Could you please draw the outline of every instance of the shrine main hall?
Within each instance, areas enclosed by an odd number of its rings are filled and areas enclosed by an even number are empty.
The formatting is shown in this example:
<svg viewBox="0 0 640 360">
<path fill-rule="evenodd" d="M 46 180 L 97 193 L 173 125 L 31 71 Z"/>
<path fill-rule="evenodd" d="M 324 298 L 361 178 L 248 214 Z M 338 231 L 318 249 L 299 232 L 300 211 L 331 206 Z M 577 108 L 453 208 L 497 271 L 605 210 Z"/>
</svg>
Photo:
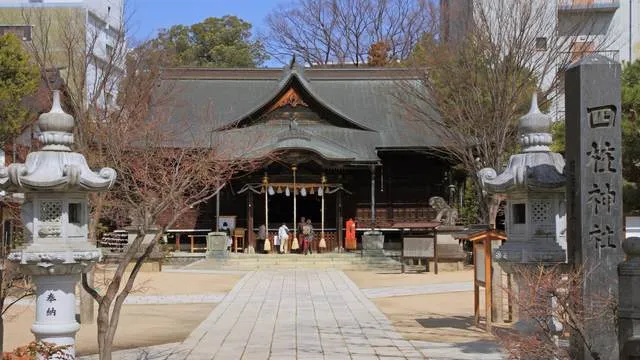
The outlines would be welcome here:
<svg viewBox="0 0 640 360">
<path fill-rule="evenodd" d="M 264 159 L 256 170 L 238 175 L 225 185 L 217 197 L 186 215 L 169 231 L 169 243 L 176 243 L 176 250 L 193 251 L 193 242 L 201 249 L 207 233 L 229 227 L 237 242 L 237 251 L 255 249 L 259 226 L 266 223 L 271 235 L 284 223 L 293 230 L 301 217 L 310 218 L 317 233 L 324 232 L 328 251 L 343 247 L 345 221 L 356 219 L 358 239 L 365 230 L 380 229 L 388 239 L 394 237 L 393 223 L 432 220 L 437 212 L 428 205 L 430 197 L 439 196 L 451 201 L 459 196 L 460 184 L 465 180 L 453 178 L 451 162 L 433 154 L 443 143 L 424 121 L 417 121 L 402 100 L 406 84 L 418 84 L 411 70 L 392 68 L 305 68 L 293 62 L 282 69 L 264 68 L 252 69 L 182 68 L 166 69 L 162 81 L 174 87 L 177 101 L 170 114 L 172 122 L 198 122 L 197 128 L 184 133 L 209 137 L 222 153 L 240 152 L 245 155 Z M 189 147 L 190 135 L 176 141 Z"/>
</svg>

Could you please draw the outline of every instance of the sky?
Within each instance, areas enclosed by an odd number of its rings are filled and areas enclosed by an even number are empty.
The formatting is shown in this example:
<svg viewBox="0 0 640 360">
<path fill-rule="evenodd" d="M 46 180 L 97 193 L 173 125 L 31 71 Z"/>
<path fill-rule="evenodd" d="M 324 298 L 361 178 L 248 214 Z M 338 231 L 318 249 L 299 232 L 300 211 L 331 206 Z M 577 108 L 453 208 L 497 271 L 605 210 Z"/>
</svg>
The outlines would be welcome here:
<svg viewBox="0 0 640 360">
<path fill-rule="evenodd" d="M 177 24 L 190 25 L 201 21 L 208 17 L 220 17 L 226 15 L 235 15 L 249 22 L 253 25 L 252 33 L 256 34 L 259 30 L 265 30 L 264 20 L 267 15 L 276 5 L 289 3 L 291 0 L 131 0 L 126 3 L 131 13 L 129 29 L 134 39 L 141 40 L 153 37 L 159 28 L 166 28 Z"/>
</svg>

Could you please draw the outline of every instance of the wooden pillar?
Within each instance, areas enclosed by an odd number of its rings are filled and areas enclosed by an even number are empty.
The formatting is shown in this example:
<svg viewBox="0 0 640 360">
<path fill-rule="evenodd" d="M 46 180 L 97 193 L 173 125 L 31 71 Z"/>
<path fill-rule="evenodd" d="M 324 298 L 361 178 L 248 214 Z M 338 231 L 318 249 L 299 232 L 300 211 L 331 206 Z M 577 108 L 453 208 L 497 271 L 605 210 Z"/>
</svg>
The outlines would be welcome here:
<svg viewBox="0 0 640 360">
<path fill-rule="evenodd" d="M 336 237 L 338 241 L 338 245 L 339 251 L 342 251 L 344 247 L 343 244 L 343 224 L 342 201 L 342 193 L 339 189 L 336 193 L 336 233 L 337 231 Z"/>
<path fill-rule="evenodd" d="M 253 197 L 253 193 L 250 189 L 247 193 L 247 227 L 249 244 L 250 248 L 256 249 L 256 240 L 255 235 L 253 230 L 254 226 L 254 210 Z"/>
<path fill-rule="evenodd" d="M 374 230 L 375 226 L 376 219 L 375 208 L 375 165 L 371 165 L 370 167 L 371 175 L 371 204 L 370 208 L 371 212 L 371 229 Z"/>
<path fill-rule="evenodd" d="M 324 190 L 323 188 L 323 193 L 321 197 L 321 242 L 323 238 L 324 240 L 325 238 L 325 229 L 324 231 L 325 225 L 325 199 Z M 323 176 L 322 186 L 324 189 L 324 174 Z M 318 245 L 318 250 L 320 249 Z"/>
<path fill-rule="evenodd" d="M 216 215 L 215 224 L 214 228 L 216 232 L 219 232 L 219 226 L 220 206 L 220 197 L 222 190 L 221 188 L 216 195 Z"/>
<path fill-rule="evenodd" d="M 294 238 L 297 238 L 297 207 L 296 186 L 296 174 L 297 166 L 293 164 L 292 168 L 293 178 L 293 190 L 292 188 L 293 196 L 293 226 Z M 299 238 L 300 247 L 302 248 L 301 242 Z"/>
<path fill-rule="evenodd" d="M 472 244 L 472 251 L 474 257 L 473 260 L 473 323 L 476 327 L 480 322 L 480 286 L 478 286 L 478 263 L 477 265 L 478 259 L 476 258 L 477 250 L 477 246 L 475 240 Z"/>
<path fill-rule="evenodd" d="M 437 228 L 434 228 L 433 232 L 434 236 L 434 269 L 436 276 L 438 273 L 438 264 L 439 260 L 438 255 L 437 233 Z M 427 267 L 428 265 L 428 259 L 427 261 Z"/>
<path fill-rule="evenodd" d="M 474 290 L 474 324 L 478 327 L 480 318 L 479 309 L 480 305 L 479 300 L 480 300 L 479 293 L 479 288 L 477 272 L 477 261 L 484 261 L 484 259 L 478 259 L 476 255 L 477 253 L 477 243 L 475 240 L 472 244 L 472 249 L 474 256 L 474 268 L 473 266 L 474 272 L 473 276 Z"/>
</svg>

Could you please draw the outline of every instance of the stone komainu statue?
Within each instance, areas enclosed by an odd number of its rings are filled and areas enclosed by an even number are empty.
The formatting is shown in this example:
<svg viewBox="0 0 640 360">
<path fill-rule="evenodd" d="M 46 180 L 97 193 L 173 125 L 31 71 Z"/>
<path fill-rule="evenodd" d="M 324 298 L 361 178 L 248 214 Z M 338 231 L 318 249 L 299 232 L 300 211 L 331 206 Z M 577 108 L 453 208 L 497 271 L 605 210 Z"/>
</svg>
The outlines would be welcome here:
<svg viewBox="0 0 640 360">
<path fill-rule="evenodd" d="M 442 197 L 434 196 L 429 199 L 429 205 L 437 211 L 437 217 L 433 220 L 441 222 L 445 225 L 455 225 L 457 221 L 458 217 L 458 212 L 455 208 L 451 208 L 447 203 Z"/>
</svg>

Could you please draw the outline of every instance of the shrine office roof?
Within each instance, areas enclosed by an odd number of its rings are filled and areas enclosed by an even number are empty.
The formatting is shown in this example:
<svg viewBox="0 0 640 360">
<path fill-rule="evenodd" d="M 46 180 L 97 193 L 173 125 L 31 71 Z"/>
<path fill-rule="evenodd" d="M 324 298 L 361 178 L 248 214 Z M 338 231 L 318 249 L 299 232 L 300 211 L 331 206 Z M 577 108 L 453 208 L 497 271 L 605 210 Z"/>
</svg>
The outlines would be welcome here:
<svg viewBox="0 0 640 360">
<path fill-rule="evenodd" d="M 422 149 L 441 146 L 440 138 L 423 121 L 417 121 L 406 104 L 405 86 L 418 86 L 419 82 L 409 70 L 401 69 L 357 68 L 304 68 L 293 64 L 282 69 L 246 69 L 178 68 L 166 69 L 163 75 L 163 85 L 168 87 L 177 101 L 170 111 L 171 122 L 182 128 L 187 119 L 193 128 L 182 132 L 186 135 L 175 139 L 175 146 L 190 146 L 198 137 L 202 143 L 226 140 L 231 147 L 247 141 L 260 143 L 249 151 L 237 147 L 236 151 L 248 152 L 270 150 L 303 149 L 318 153 L 328 160 L 350 162 L 378 162 L 377 150 Z M 319 121 L 311 123 L 303 121 L 292 127 L 286 118 L 273 122 L 264 121 L 265 116 L 275 109 L 284 97 L 291 96 L 292 92 L 301 99 L 295 104 L 302 104 L 318 117 Z"/>
</svg>

